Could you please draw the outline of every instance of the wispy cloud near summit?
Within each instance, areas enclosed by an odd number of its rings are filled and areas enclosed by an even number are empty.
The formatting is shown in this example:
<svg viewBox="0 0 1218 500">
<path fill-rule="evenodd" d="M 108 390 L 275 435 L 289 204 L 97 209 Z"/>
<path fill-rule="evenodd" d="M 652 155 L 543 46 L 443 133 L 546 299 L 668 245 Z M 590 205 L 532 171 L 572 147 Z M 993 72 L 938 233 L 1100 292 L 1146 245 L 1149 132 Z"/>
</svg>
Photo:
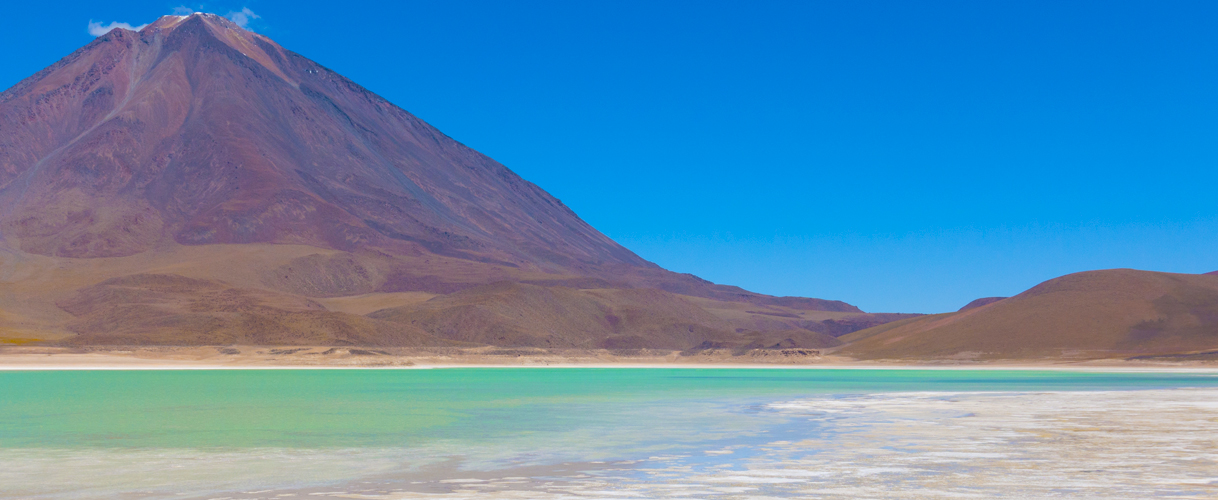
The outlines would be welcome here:
<svg viewBox="0 0 1218 500">
<path fill-rule="evenodd" d="M 88 33 L 93 36 L 102 36 L 116 28 L 120 28 L 137 31 L 142 29 L 149 24 L 133 25 L 129 23 L 116 21 L 105 24 L 90 19 L 87 26 Z M 248 7 L 243 7 L 238 11 L 229 11 L 224 16 L 242 28 L 253 31 L 250 26 L 251 22 L 262 18 Z M 185 5 L 172 8 L 173 15 L 185 16 L 202 11 Z"/>
<path fill-rule="evenodd" d="M 250 29 L 249 25 L 252 20 L 259 19 L 260 17 L 247 7 L 243 7 L 240 11 L 231 11 L 224 16 L 229 19 L 242 28 L 248 30 Z"/>
<path fill-rule="evenodd" d="M 87 27 L 89 34 L 95 36 L 101 36 L 116 28 L 120 28 L 137 31 L 148 25 L 146 24 L 135 26 L 125 22 L 112 22 L 108 24 L 104 24 L 90 20 Z"/>
</svg>

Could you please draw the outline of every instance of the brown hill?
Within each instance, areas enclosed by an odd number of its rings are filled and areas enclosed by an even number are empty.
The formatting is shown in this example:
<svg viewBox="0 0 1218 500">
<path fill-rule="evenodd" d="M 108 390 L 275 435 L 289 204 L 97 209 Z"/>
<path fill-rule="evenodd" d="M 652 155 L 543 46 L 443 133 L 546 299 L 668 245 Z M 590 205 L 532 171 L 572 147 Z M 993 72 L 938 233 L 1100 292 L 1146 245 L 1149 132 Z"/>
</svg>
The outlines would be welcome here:
<svg viewBox="0 0 1218 500">
<path fill-rule="evenodd" d="M 983 298 L 975 299 L 958 310 L 963 311 L 979 307 L 993 303 L 1008 298 L 1006 297 L 985 297 Z"/>
<path fill-rule="evenodd" d="M 959 312 L 928 316 L 890 323 L 840 337 L 850 344 L 841 350 L 843 354 L 868 359 L 976 358 L 981 359 L 1078 358 L 1124 358 L 1140 355 L 1169 355 L 1218 349 L 1218 276 L 1176 274 L 1120 269 L 1077 273 L 1050 280 L 1013 297 Z"/>
<path fill-rule="evenodd" d="M 463 342 L 576 346 L 662 346 L 683 349 L 708 341 L 742 345 L 768 338 L 766 332 L 795 332 L 776 341 L 813 343 L 898 317 L 866 314 L 841 301 L 762 295 L 665 270 L 633 254 L 584 222 L 561 202 L 493 160 L 457 142 L 412 115 L 337 74 L 217 15 L 166 16 L 140 31 L 116 29 L 0 94 L 0 340 L 37 338 L 79 344 L 174 344 L 221 343 L 443 345 Z"/>
</svg>

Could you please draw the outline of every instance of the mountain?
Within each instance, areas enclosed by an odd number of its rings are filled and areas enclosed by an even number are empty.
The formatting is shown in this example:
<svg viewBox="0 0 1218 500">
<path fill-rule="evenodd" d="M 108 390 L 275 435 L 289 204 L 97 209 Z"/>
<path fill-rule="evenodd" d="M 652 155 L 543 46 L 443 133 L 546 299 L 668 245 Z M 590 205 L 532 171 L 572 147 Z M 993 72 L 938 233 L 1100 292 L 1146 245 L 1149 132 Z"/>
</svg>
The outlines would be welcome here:
<svg viewBox="0 0 1218 500">
<path fill-rule="evenodd" d="M 1178 274 L 1118 269 L 1077 273 L 1046 281 L 1016 296 L 956 312 L 902 320 L 845 335 L 839 339 L 849 343 L 840 353 L 866 359 L 1031 359 L 1042 358 L 1069 359 L 1126 358 L 1182 359 L 1218 349 L 1218 275 Z"/>
<path fill-rule="evenodd" d="M 226 243 L 290 243 L 345 250 L 376 248 L 393 254 L 422 252 L 523 268 L 553 270 L 655 267 L 596 231 L 556 199 L 494 161 L 454 141 L 413 116 L 333 72 L 217 16 L 202 14 L 186 17 L 166 16 L 139 32 L 117 29 L 0 95 L 3 148 L 0 157 L 0 184 L 6 204 L 3 234 L 24 251 L 44 255 L 87 258 L 133 255 L 167 241 L 191 245 Z"/>
<path fill-rule="evenodd" d="M 453 140 L 421 120 L 345 78 L 217 15 L 165 16 L 139 31 L 116 29 L 0 94 L 0 339 L 34 338 L 77 344 L 322 343 L 385 345 L 460 345 L 486 343 L 581 347 L 624 345 L 684 348 L 707 341 L 747 344 L 766 331 L 800 331 L 834 336 L 895 318 L 867 314 L 842 301 L 762 295 L 661 269 L 601 234 L 554 197 L 497 162 Z"/>
</svg>

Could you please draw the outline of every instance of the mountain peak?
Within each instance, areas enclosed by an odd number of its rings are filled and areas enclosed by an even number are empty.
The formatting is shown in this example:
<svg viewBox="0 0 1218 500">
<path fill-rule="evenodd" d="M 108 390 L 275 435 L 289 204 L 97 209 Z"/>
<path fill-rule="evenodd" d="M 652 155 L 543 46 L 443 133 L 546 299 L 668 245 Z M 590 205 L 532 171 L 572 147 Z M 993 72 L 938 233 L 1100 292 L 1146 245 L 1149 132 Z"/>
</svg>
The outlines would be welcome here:
<svg viewBox="0 0 1218 500">
<path fill-rule="evenodd" d="M 225 17 L 216 14 L 196 12 L 186 16 L 174 15 L 167 15 L 148 25 L 139 32 L 142 37 L 171 37 L 175 33 L 181 31 L 193 31 L 199 35 L 209 35 L 257 62 L 287 82 L 295 86 L 298 80 L 287 75 L 276 61 L 282 61 L 286 56 L 283 49 L 271 39 L 248 30 Z"/>
<path fill-rule="evenodd" d="M 143 32 L 149 32 L 157 30 L 169 30 L 189 18 L 200 13 L 196 13 L 188 16 L 178 15 L 166 15 L 159 18 L 155 21 L 146 26 L 139 31 Z"/>
<path fill-rule="evenodd" d="M 226 18 L 217 14 L 197 12 L 187 15 L 165 15 L 143 28 L 140 32 L 159 30 L 171 30 L 189 21 L 194 21 L 206 24 L 211 28 L 220 29 L 229 29 L 250 32 L 248 30 Z"/>
</svg>

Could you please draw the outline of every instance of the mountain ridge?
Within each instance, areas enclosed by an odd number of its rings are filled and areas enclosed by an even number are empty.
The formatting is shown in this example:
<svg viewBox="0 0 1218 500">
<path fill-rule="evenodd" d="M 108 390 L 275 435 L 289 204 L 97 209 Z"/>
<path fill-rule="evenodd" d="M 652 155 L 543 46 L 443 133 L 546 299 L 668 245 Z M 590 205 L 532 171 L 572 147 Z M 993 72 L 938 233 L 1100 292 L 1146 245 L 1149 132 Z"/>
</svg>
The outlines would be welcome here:
<svg viewBox="0 0 1218 500">
<path fill-rule="evenodd" d="M 82 346 L 96 342 L 146 344 L 258 341 L 450 345 L 466 335 L 444 325 L 463 324 L 459 310 L 485 319 L 478 328 L 511 329 L 521 345 L 589 347 L 633 344 L 682 349 L 708 341 L 745 346 L 772 331 L 805 331 L 795 337 L 817 343 L 822 330 L 836 335 L 903 316 L 870 315 L 842 301 L 797 297 L 773 297 L 663 269 L 614 242 L 539 187 L 350 80 L 218 15 L 165 16 L 139 31 L 114 29 L 0 94 L 0 277 L 0 338 L 43 338 Z M 552 307 L 536 324 L 521 323 L 490 304 L 525 304 L 544 296 Z M 576 305 L 585 311 L 577 337 L 541 327 Z M 395 318 L 429 318 L 426 329 L 372 315 L 371 305 L 395 300 Z M 631 294 L 592 291 L 656 289 L 652 303 L 626 300 Z M 609 325 L 621 306 L 637 312 L 627 327 Z"/>
</svg>

